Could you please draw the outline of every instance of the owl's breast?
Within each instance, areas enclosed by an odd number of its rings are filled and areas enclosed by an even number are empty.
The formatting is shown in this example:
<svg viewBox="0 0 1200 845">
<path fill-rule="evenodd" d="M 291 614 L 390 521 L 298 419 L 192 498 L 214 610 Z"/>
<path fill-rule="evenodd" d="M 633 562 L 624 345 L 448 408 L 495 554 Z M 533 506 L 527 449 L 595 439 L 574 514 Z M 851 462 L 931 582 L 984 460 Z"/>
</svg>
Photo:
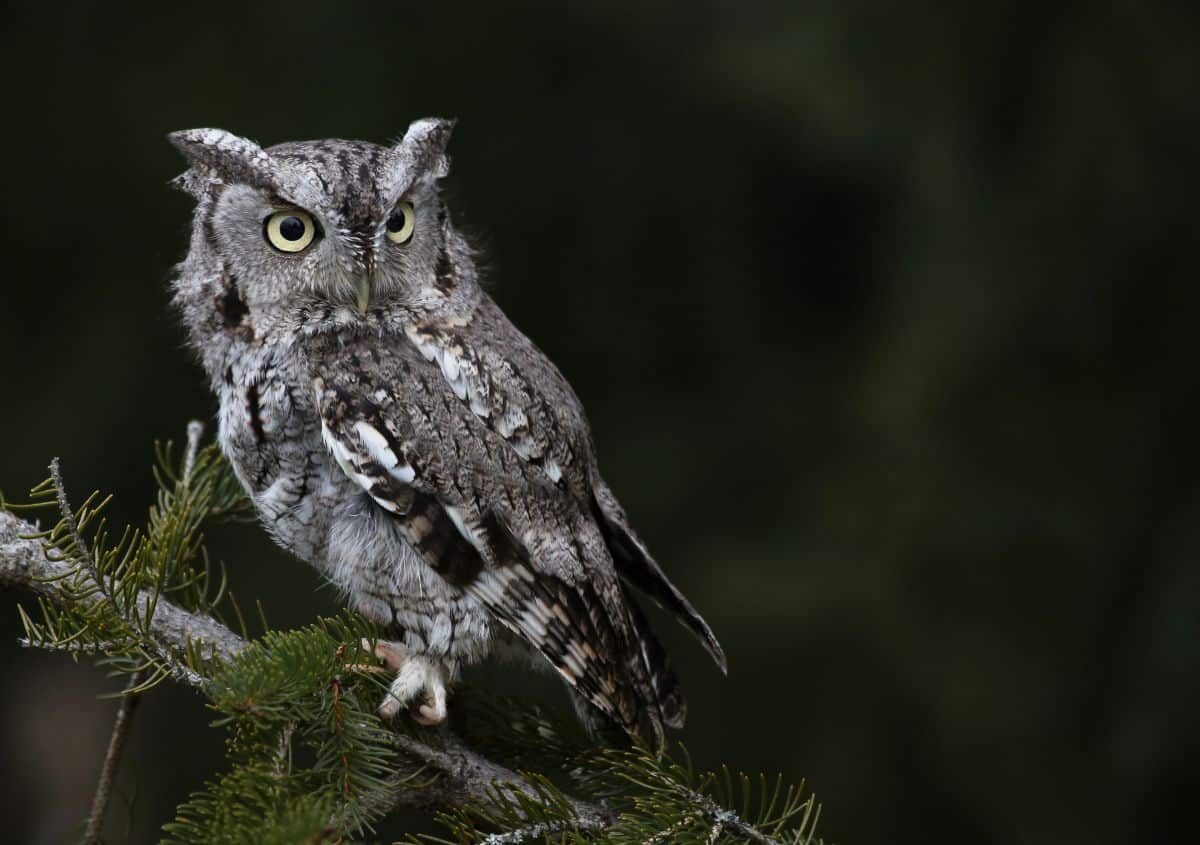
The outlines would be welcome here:
<svg viewBox="0 0 1200 845">
<path fill-rule="evenodd" d="M 243 485 L 252 498 L 266 527 L 280 544 L 302 558 L 311 561 L 322 554 L 328 529 L 328 505 L 337 495 L 312 402 L 299 366 L 280 360 L 275 349 L 245 345 L 242 355 L 232 357 L 216 388 L 220 402 L 219 433 L 221 447 Z"/>
</svg>

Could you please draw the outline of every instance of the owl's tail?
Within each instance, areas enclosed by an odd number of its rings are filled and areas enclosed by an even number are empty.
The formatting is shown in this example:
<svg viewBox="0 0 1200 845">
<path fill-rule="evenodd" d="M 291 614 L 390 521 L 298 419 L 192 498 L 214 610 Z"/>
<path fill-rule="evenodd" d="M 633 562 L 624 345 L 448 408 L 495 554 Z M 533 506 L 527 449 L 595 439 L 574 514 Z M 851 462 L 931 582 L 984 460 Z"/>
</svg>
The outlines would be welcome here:
<svg viewBox="0 0 1200 845">
<path fill-rule="evenodd" d="M 611 553 L 615 567 L 624 581 L 636 587 L 669 611 L 699 639 L 723 673 L 727 673 L 727 662 L 724 652 L 708 624 L 671 581 L 633 530 L 624 511 L 609 488 L 601 480 L 597 480 L 594 487 L 593 512 Z"/>
<path fill-rule="evenodd" d="M 589 732 L 595 735 L 608 735 L 616 724 L 628 734 L 639 738 L 658 752 L 665 746 L 664 727 L 682 728 L 686 715 L 686 701 L 680 685 L 672 669 L 666 652 L 627 589 L 622 588 L 631 634 L 631 650 L 621 659 L 627 669 L 615 681 L 611 704 L 608 708 L 599 708 L 579 687 L 572 687 L 572 698 L 577 714 Z"/>
<path fill-rule="evenodd" d="M 652 705 L 657 705 L 663 724 L 673 728 L 683 728 L 686 716 L 686 700 L 678 680 L 671 667 L 669 656 L 655 635 L 648 621 L 627 589 L 623 589 L 624 597 L 636 629 L 636 635 L 641 644 L 642 660 L 656 700 Z"/>
</svg>

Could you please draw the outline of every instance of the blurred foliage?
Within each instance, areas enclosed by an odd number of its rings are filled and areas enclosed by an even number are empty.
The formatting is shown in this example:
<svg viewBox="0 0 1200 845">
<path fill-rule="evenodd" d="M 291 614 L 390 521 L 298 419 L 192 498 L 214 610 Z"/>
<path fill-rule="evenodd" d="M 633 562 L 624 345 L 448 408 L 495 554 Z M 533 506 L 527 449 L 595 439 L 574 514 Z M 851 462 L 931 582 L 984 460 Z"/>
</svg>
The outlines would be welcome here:
<svg viewBox="0 0 1200 845">
<path fill-rule="evenodd" d="M 17 4 L 6 28 L 8 201 L 0 210 L 9 263 L 0 323 L 7 414 L 0 415 L 4 490 L 22 490 L 44 475 L 44 456 L 58 452 L 84 488 L 114 488 L 117 521 L 141 522 L 121 508 L 148 498 L 143 445 L 214 406 L 168 306 L 164 279 L 185 248 L 189 202 L 164 186 L 183 166 L 161 136 L 172 129 L 215 124 L 268 143 L 324 135 L 388 140 L 426 113 L 458 116 L 450 184 L 455 215 L 486 249 L 495 298 L 570 378 L 588 407 L 606 475 L 658 557 L 713 624 L 730 654 L 731 677 L 717 678 L 685 637 L 663 631 L 692 699 L 686 741 L 701 762 L 733 758 L 748 769 L 805 773 L 830 809 L 821 833 L 837 841 L 1112 841 L 1152 837 L 1187 816 L 1200 752 L 1200 508 L 1192 322 L 1200 309 L 1194 236 L 1199 26 L 1186 6 L 1166 4 L 893 4 L 874 0 L 786 2 L 444 4 L 428 7 L 282 2 L 126 8 L 91 3 Z M 220 750 L 197 744 L 205 714 L 197 698 L 165 688 L 148 697 L 132 739 L 138 769 L 157 772 L 130 812 L 136 841 L 219 765 Z M 248 526 L 231 526 L 208 537 L 239 595 L 262 596 L 274 625 L 300 625 L 337 606 L 315 577 Z M 20 716 L 4 722 L 0 770 L 25 765 L 19 740 L 33 731 L 32 666 L 15 649 L 4 653 L 3 697 Z M 14 839 L 43 842 L 43 819 L 82 814 L 53 803 L 27 778 L 0 797 Z M 485 670 L 474 680 L 503 690 L 511 672 Z"/>
</svg>

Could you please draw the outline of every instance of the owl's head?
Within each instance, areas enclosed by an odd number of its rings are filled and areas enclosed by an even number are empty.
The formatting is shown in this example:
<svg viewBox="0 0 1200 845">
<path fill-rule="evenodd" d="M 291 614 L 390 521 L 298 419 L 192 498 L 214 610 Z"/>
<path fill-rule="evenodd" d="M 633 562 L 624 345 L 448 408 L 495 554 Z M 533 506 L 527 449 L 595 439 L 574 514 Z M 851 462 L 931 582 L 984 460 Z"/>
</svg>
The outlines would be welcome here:
<svg viewBox="0 0 1200 845">
<path fill-rule="evenodd" d="M 175 131 L 168 138 L 189 160 L 191 167 L 175 183 L 198 199 L 189 263 L 217 269 L 236 284 L 238 292 L 252 312 L 264 313 L 316 298 L 366 313 L 369 309 L 390 303 L 436 309 L 459 283 L 473 284 L 466 246 L 452 229 L 436 183 L 449 171 L 445 151 L 453 123 L 442 119 L 417 120 L 394 147 L 335 139 L 280 144 L 267 148 L 218 128 Z"/>
</svg>

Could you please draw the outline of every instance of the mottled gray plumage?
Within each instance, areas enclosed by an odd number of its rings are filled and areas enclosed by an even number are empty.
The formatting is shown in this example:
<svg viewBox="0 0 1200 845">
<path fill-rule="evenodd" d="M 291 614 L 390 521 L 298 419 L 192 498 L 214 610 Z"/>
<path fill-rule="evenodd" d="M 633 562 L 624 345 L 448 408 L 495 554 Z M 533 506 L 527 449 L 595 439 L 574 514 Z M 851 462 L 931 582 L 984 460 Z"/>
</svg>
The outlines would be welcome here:
<svg viewBox="0 0 1200 845">
<path fill-rule="evenodd" d="M 189 254 L 178 268 L 174 296 L 220 402 L 220 442 L 276 542 L 324 572 L 356 609 L 383 624 L 389 638 L 379 652 L 398 672 L 382 711 L 389 716 L 412 701 L 416 718 L 429 723 L 445 718 L 445 689 L 463 665 L 483 659 L 498 641 L 539 652 L 585 700 L 630 732 L 661 745 L 664 725 L 682 725 L 685 703 L 662 649 L 627 591 L 631 583 L 671 610 L 700 637 L 723 670 L 725 657 L 707 625 L 652 559 L 599 473 L 583 408 L 563 376 L 480 289 L 470 249 L 453 227 L 438 192 L 451 124 L 440 120 L 416 121 L 395 147 L 337 140 L 282 144 L 268 149 L 214 128 L 170 135 L 192 166 L 177 182 L 198 200 Z"/>
</svg>

